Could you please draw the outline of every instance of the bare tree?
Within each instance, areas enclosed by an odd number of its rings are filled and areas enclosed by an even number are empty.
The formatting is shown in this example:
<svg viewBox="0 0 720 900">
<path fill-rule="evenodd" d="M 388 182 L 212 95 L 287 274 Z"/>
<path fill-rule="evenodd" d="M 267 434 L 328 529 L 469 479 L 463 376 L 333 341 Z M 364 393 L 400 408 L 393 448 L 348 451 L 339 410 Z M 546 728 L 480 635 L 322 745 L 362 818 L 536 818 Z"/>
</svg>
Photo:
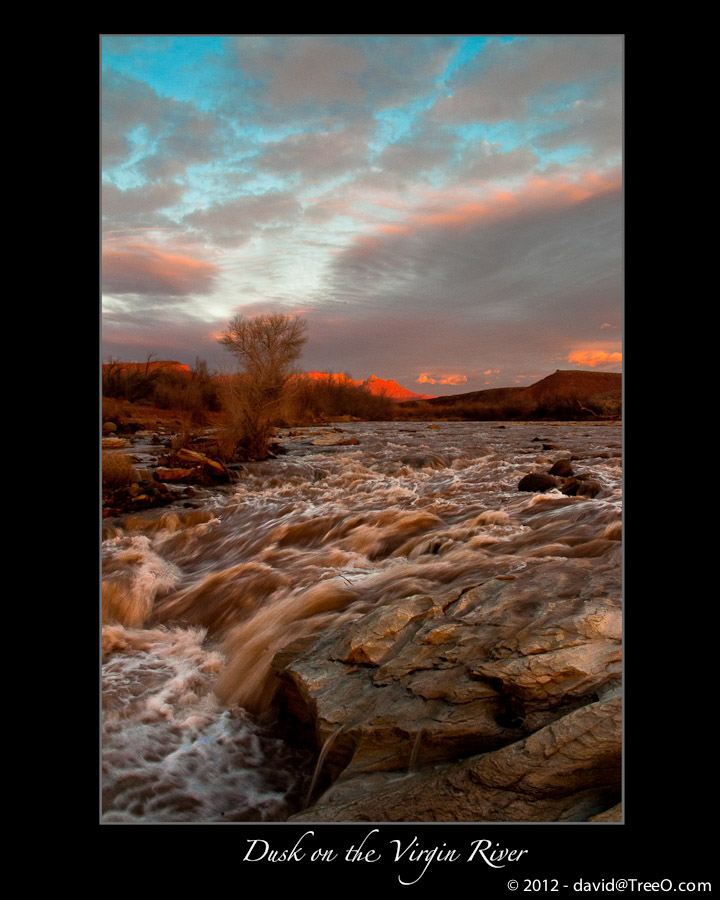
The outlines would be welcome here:
<svg viewBox="0 0 720 900">
<path fill-rule="evenodd" d="M 219 341 L 240 362 L 240 371 L 233 380 L 230 392 L 230 414 L 240 431 L 240 439 L 251 457 L 260 458 L 266 457 L 274 418 L 285 396 L 293 371 L 293 365 L 300 356 L 306 339 L 306 322 L 300 318 L 282 314 L 267 314 L 251 317 L 238 314 L 231 321 Z"/>
</svg>

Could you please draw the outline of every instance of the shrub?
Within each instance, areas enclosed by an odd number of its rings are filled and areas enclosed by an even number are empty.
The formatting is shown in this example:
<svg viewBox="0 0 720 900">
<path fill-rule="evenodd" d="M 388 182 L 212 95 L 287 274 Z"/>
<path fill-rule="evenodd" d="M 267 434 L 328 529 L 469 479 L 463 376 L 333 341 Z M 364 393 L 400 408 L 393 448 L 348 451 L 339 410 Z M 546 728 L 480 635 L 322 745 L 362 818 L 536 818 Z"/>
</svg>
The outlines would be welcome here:
<svg viewBox="0 0 720 900">
<path fill-rule="evenodd" d="M 267 453 L 274 422 L 280 415 L 292 374 L 292 366 L 300 356 L 306 339 L 306 322 L 291 315 L 268 314 L 247 318 L 238 314 L 231 321 L 219 342 L 238 360 L 241 369 L 227 385 L 227 393 L 223 407 L 230 420 L 229 429 L 238 429 L 242 436 L 242 446 L 251 457 L 263 458 Z"/>
<path fill-rule="evenodd" d="M 102 487 L 108 489 L 115 489 L 129 485 L 138 480 L 139 476 L 130 459 L 127 455 L 107 452 L 102 454 Z"/>
</svg>

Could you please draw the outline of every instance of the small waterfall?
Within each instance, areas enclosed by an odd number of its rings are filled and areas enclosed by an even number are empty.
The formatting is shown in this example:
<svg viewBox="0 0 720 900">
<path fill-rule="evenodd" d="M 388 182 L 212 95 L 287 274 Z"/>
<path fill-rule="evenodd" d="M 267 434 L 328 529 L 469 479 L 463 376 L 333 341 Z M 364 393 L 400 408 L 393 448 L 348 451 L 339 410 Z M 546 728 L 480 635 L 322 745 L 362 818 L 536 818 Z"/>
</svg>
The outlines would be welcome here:
<svg viewBox="0 0 720 900">
<path fill-rule="evenodd" d="M 420 746 L 425 727 L 420 727 L 415 736 L 408 765 L 408 769 L 406 777 L 410 777 L 416 772 L 414 772 L 417 761 Z"/>
<path fill-rule="evenodd" d="M 343 724 L 336 729 L 325 741 L 319 755 L 303 807 L 303 809 L 307 809 L 310 805 L 312 796 L 329 751 L 338 736 L 346 729 L 347 725 Z"/>
</svg>

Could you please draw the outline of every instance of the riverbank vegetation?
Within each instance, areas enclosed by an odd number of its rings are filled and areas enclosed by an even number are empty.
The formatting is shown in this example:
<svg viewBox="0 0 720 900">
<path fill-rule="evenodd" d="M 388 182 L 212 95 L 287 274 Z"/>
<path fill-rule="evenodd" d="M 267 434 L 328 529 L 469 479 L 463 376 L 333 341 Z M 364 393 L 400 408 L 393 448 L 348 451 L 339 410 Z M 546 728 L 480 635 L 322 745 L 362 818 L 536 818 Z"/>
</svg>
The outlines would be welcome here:
<svg viewBox="0 0 720 900">
<path fill-rule="evenodd" d="M 478 397 L 465 399 L 439 398 L 435 401 L 408 401 L 400 403 L 351 384 L 332 380 L 304 379 L 301 374 L 293 380 L 274 409 L 270 420 L 277 427 L 293 427 L 348 417 L 364 420 L 462 420 L 489 421 L 549 419 L 617 418 L 620 412 L 620 392 L 615 396 L 575 397 L 571 395 L 539 400 L 514 396 L 502 400 Z M 142 416 L 144 410 L 176 418 L 185 418 L 197 425 L 216 424 L 226 406 L 230 405 L 226 392 L 231 377 L 205 371 L 201 375 L 196 372 L 167 369 L 144 374 L 140 371 L 120 371 L 115 364 L 108 364 L 108 375 L 103 365 L 102 386 L 103 409 L 127 408 Z"/>
<path fill-rule="evenodd" d="M 305 323 L 297 317 L 268 315 L 251 318 L 235 317 L 219 340 L 238 362 L 237 373 L 229 375 L 212 371 L 204 360 L 197 358 L 193 366 L 148 359 L 144 364 L 110 361 L 102 366 L 103 424 L 128 433 L 168 419 L 181 440 L 199 429 L 212 427 L 217 433 L 218 452 L 224 460 L 266 457 L 276 430 L 343 420 L 384 421 L 503 421 L 619 419 L 621 415 L 620 375 L 604 373 L 558 371 L 531 386 L 496 389 L 432 399 L 399 402 L 353 383 L 351 379 L 328 374 L 327 378 L 307 377 L 295 368 L 305 342 Z"/>
</svg>

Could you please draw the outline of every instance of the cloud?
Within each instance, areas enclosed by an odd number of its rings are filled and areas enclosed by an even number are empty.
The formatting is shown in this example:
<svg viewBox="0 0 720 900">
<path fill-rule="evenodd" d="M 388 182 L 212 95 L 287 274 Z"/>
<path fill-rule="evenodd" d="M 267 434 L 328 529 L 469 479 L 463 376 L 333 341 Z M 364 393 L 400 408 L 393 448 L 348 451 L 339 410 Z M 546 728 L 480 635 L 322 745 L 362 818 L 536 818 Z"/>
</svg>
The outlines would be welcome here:
<svg viewBox="0 0 720 900">
<path fill-rule="evenodd" d="M 448 84 L 449 95 L 439 100 L 432 110 L 432 116 L 439 121 L 466 122 L 500 122 L 521 117 L 532 111 L 533 99 L 541 95 L 563 98 L 562 88 L 575 82 L 594 83 L 618 75 L 622 54 L 622 35 L 617 35 L 523 36 L 508 42 L 498 39 L 489 40 L 482 51 L 470 65 L 463 67 Z"/>
<path fill-rule="evenodd" d="M 145 342 L 187 340 L 191 360 L 196 350 L 193 331 L 243 308 L 305 309 L 311 330 L 302 365 L 428 384 L 428 392 L 458 392 L 532 371 L 550 372 L 581 350 L 578 365 L 612 366 L 622 316 L 622 189 L 619 163 L 622 106 L 621 35 L 474 36 L 420 35 L 244 35 L 187 37 L 155 35 L 104 37 L 103 112 L 105 250 L 102 275 L 108 295 L 103 337 L 129 347 L 132 321 Z"/>
<path fill-rule="evenodd" d="M 622 354 L 617 351 L 591 350 L 578 350 L 570 353 L 567 360 L 580 366 L 588 366 L 593 367 L 605 365 L 614 365 L 619 364 L 622 360 Z"/>
<path fill-rule="evenodd" d="M 118 250 L 108 249 L 103 252 L 102 261 L 103 290 L 109 294 L 162 295 L 172 297 L 186 297 L 196 294 L 210 294 L 213 289 L 220 270 L 212 263 L 176 252 L 162 250 L 152 246 L 136 244 Z"/>
<path fill-rule="evenodd" d="M 594 321 L 617 317 L 620 299 L 622 203 L 618 177 L 600 178 L 589 172 L 583 178 L 530 179 L 513 191 L 493 191 L 476 200 L 468 200 L 465 192 L 426 194 L 422 205 L 410 210 L 392 226 L 363 233 L 334 258 L 324 293 L 329 298 L 382 308 L 403 308 L 450 317 L 454 315 L 484 321 L 514 321 L 526 328 L 529 321 L 543 322 L 547 327 L 555 317 L 560 324 L 569 317 L 582 322 L 583 297 L 600 304 L 591 311 Z"/>
<path fill-rule="evenodd" d="M 201 209 L 197 209 L 185 216 L 182 223 L 196 229 L 210 242 L 222 245 L 239 245 L 250 239 L 252 235 L 265 228 L 283 227 L 299 219 L 302 211 L 299 202 L 292 193 L 285 191 L 270 191 L 263 194 L 241 196 L 227 202 L 218 202 Z"/>
<path fill-rule="evenodd" d="M 329 177 L 341 174 L 346 174 L 367 165 L 367 146 L 370 135 L 369 128 L 365 126 L 294 134 L 282 140 L 267 144 L 256 159 L 256 164 L 272 172 L 280 174 L 294 174 L 299 173 L 312 177 Z"/>
<path fill-rule="evenodd" d="M 227 59 L 234 74 L 242 73 L 246 80 L 240 83 L 243 94 L 250 94 L 255 102 L 254 114 L 269 122 L 299 113 L 321 119 L 342 115 L 345 121 L 370 105 L 384 107 L 404 104 L 417 95 L 418 84 L 426 84 L 441 76 L 457 47 L 457 39 L 443 36 L 407 36 L 269 35 L 252 36 L 242 35 L 229 44 Z"/>
<path fill-rule="evenodd" d="M 169 224 L 169 218 L 160 211 L 173 206 L 181 201 L 184 191 L 183 186 L 175 182 L 169 182 L 122 190 L 112 184 L 107 183 L 102 186 L 102 207 L 105 230 L 123 230 L 129 227 L 163 227 Z"/>
<path fill-rule="evenodd" d="M 467 375 L 458 375 L 432 376 L 427 373 L 422 373 L 417 379 L 417 383 L 426 384 L 458 385 L 467 383 Z"/>
<path fill-rule="evenodd" d="M 227 120 L 213 112 L 205 112 L 192 103 L 161 96 L 146 83 L 109 70 L 103 75 L 102 134 L 103 165 L 114 178 L 114 166 L 124 166 L 117 177 L 127 177 L 127 164 L 131 162 L 131 171 L 135 178 L 148 178 L 153 180 L 178 176 L 186 172 L 189 166 L 209 162 L 228 150 L 233 141 L 233 133 Z"/>
<path fill-rule="evenodd" d="M 455 135 L 444 129 L 433 127 L 422 127 L 414 129 L 401 140 L 396 140 L 388 144 L 383 151 L 373 158 L 373 165 L 382 172 L 384 178 L 389 179 L 391 183 L 397 185 L 397 178 L 405 181 L 441 167 L 445 170 L 452 165 L 459 141 Z"/>
</svg>

